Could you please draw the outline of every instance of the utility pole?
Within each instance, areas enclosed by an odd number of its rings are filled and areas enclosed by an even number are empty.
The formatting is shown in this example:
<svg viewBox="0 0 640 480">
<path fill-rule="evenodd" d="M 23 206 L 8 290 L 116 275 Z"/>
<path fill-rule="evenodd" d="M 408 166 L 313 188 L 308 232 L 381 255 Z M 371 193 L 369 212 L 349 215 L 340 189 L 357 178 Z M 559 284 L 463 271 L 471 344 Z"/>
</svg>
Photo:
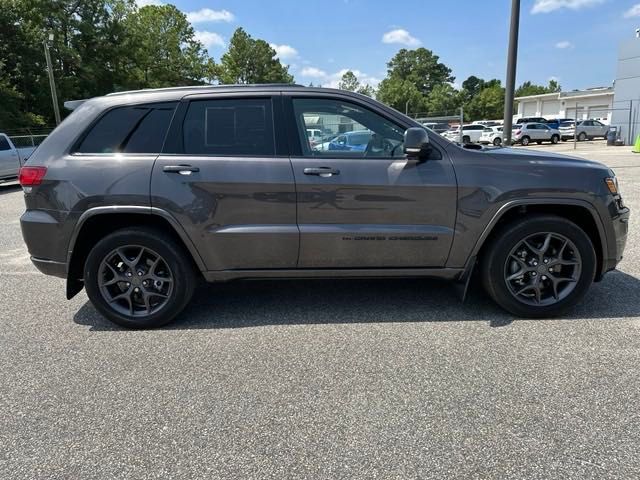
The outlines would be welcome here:
<svg viewBox="0 0 640 480">
<path fill-rule="evenodd" d="M 459 138 L 459 142 L 462 146 L 463 144 L 463 139 L 464 137 L 463 133 L 464 113 L 464 109 L 461 105 L 460 110 L 460 119 Z"/>
<path fill-rule="evenodd" d="M 506 85 L 504 113 L 503 140 L 503 144 L 506 146 L 511 146 L 512 134 L 513 108 L 515 89 L 518 44 L 520 9 L 520 0 L 512 0 L 510 30 L 508 51 Z"/>
<path fill-rule="evenodd" d="M 578 122 L 578 114 L 579 110 L 578 108 L 578 104 L 576 101 L 575 108 L 575 112 L 574 131 L 574 150 L 578 149 L 577 148 Z"/>
<path fill-rule="evenodd" d="M 56 124 L 59 125 L 61 121 L 59 108 L 56 90 L 52 64 L 49 49 L 48 41 L 45 39 L 43 42 L 48 73 L 50 87 Z M 54 35 L 50 33 L 48 36 L 48 40 L 52 42 Z"/>
</svg>

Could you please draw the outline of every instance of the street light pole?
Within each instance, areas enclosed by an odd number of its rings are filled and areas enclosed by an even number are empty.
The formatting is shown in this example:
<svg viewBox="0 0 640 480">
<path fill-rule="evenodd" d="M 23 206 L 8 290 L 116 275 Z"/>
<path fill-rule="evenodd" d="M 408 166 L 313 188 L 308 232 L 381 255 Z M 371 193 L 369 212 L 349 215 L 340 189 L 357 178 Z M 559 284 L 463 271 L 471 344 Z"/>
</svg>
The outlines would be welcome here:
<svg viewBox="0 0 640 480">
<path fill-rule="evenodd" d="M 409 116 L 408 115 L 408 112 L 409 100 L 407 100 L 405 106 L 405 115 Z"/>
<path fill-rule="evenodd" d="M 61 121 L 59 108 L 56 90 L 52 64 L 47 40 L 45 39 L 43 42 L 48 73 L 50 87 L 56 124 L 59 125 Z M 53 40 L 53 34 L 49 34 L 48 38 L 49 41 Z"/>
<path fill-rule="evenodd" d="M 510 29 L 507 64 L 506 89 L 505 96 L 504 117 L 503 134 L 504 138 L 503 143 L 506 146 L 511 145 L 512 135 L 513 108 L 515 88 L 517 58 L 519 29 L 520 7 L 520 0 L 512 0 Z"/>
</svg>

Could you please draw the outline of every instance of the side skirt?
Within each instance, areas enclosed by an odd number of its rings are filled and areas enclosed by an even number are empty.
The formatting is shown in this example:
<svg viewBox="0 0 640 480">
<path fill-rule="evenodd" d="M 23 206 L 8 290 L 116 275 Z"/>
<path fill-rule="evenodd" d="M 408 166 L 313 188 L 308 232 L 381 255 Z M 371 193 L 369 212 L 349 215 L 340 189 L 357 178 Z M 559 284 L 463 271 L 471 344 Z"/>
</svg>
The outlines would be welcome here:
<svg viewBox="0 0 640 480">
<path fill-rule="evenodd" d="M 328 278 L 383 278 L 387 277 L 410 278 L 435 278 L 447 280 L 459 280 L 465 269 L 461 268 L 387 268 L 383 269 L 281 269 L 259 270 L 239 270 L 207 271 L 202 273 L 208 282 L 222 282 L 240 279 L 293 279 L 298 278 L 305 279 Z"/>
</svg>

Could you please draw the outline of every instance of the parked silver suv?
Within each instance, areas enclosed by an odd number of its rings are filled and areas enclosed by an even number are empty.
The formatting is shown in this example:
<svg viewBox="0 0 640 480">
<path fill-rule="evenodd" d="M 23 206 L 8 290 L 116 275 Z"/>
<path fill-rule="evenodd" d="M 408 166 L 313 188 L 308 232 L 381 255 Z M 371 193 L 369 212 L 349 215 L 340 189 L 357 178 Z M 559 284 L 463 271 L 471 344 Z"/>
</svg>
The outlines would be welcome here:
<svg viewBox="0 0 640 480">
<path fill-rule="evenodd" d="M 578 302 L 590 286 L 621 260 L 626 241 L 629 211 L 623 204 L 613 171 L 599 163 L 551 154 L 539 154 L 511 148 L 482 149 L 472 144 L 465 149 L 368 97 L 346 91 L 283 85 L 198 87 L 119 93 L 87 101 L 74 111 L 37 149 L 20 172 L 27 210 L 21 217 L 22 232 L 34 264 L 44 273 L 66 278 L 68 299 L 85 287 L 89 299 L 103 315 L 122 326 L 142 328 L 169 323 L 186 306 L 199 279 L 215 282 L 251 278 L 436 277 L 468 285 L 477 266 L 482 284 L 497 303 L 517 316 L 543 317 L 560 314 Z M 370 131 L 366 144 L 347 145 L 329 141 L 326 149 L 315 150 L 309 140 L 308 128 L 337 135 L 353 131 Z"/>
<path fill-rule="evenodd" d="M 560 140 L 560 132 L 542 123 L 527 123 L 517 126 L 520 127 L 513 130 L 513 140 L 515 143 L 519 143 L 526 147 L 530 142 L 535 142 L 540 145 L 544 142 L 549 142 L 556 145 Z"/>
</svg>

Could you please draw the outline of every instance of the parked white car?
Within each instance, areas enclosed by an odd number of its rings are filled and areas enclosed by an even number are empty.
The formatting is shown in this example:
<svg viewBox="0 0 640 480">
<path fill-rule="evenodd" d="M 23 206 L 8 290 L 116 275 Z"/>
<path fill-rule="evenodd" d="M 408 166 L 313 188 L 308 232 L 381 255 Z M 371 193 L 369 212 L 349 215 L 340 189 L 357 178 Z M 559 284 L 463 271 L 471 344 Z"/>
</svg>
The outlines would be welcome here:
<svg viewBox="0 0 640 480">
<path fill-rule="evenodd" d="M 480 145 L 481 144 L 487 145 L 491 144 L 495 146 L 501 146 L 503 139 L 502 134 L 503 130 L 503 126 L 493 126 L 491 127 L 485 127 L 483 131 L 479 140 Z"/>
<path fill-rule="evenodd" d="M 548 125 L 540 123 L 528 123 L 517 126 L 520 127 L 513 130 L 513 142 L 526 146 L 533 142 L 540 144 L 544 142 L 550 142 L 556 145 L 560 140 L 561 135 L 559 130 L 551 128 Z"/>
<path fill-rule="evenodd" d="M 35 149 L 35 147 L 29 147 L 17 148 L 8 136 L 0 132 L 0 182 L 17 177 L 19 169 L 29 157 Z"/>
<path fill-rule="evenodd" d="M 462 143 L 466 144 L 471 143 L 478 143 L 485 127 L 479 124 L 471 124 L 469 125 L 464 125 L 462 133 Z M 450 130 L 444 133 L 443 136 L 449 140 L 455 142 L 460 142 L 460 131 L 458 126 L 458 128 Z"/>
</svg>

